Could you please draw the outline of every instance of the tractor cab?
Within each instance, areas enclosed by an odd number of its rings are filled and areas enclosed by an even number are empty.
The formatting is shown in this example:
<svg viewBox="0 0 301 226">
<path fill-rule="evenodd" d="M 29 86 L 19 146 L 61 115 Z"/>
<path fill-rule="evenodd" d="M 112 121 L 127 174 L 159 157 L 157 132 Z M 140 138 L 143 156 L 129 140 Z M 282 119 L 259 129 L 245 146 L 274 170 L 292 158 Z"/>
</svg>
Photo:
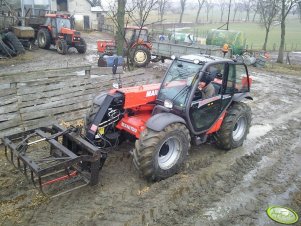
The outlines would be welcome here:
<svg viewBox="0 0 301 226">
<path fill-rule="evenodd" d="M 145 43 L 149 42 L 148 37 L 148 29 L 147 27 L 143 27 L 141 28 L 138 26 L 128 26 L 126 27 L 125 28 L 125 38 L 130 47 L 131 46 L 136 42 L 145 42 Z"/>
<path fill-rule="evenodd" d="M 158 105 L 154 108 L 153 115 L 162 112 L 169 112 L 184 118 L 190 130 L 195 134 L 199 134 L 210 131 L 209 133 L 215 132 L 213 125 L 223 113 L 225 109 L 229 106 L 233 99 L 241 99 L 246 96 L 250 89 L 251 80 L 249 77 L 247 69 L 245 65 L 227 59 L 203 55 L 188 55 L 174 60 L 166 74 L 158 93 L 157 100 Z M 199 87 L 200 80 L 205 76 L 209 77 L 214 88 L 214 94 L 209 98 L 204 98 Z"/>
<path fill-rule="evenodd" d="M 69 15 L 53 14 L 46 14 L 45 17 L 46 17 L 46 21 L 44 25 L 44 26 L 49 28 L 51 30 L 51 34 L 53 38 L 57 38 L 58 35 L 61 34 L 67 33 L 67 30 L 69 34 L 71 30 L 72 30 L 73 25 L 72 27 L 71 19 Z"/>
</svg>

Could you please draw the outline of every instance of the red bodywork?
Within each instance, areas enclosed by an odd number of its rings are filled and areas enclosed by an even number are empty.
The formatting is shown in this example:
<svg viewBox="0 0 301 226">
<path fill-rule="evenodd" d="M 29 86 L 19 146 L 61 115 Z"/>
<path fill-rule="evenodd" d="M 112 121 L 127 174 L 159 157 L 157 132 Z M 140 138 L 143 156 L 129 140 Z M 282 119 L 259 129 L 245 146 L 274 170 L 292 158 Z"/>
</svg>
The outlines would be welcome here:
<svg viewBox="0 0 301 226">
<path fill-rule="evenodd" d="M 111 40 L 98 40 L 97 43 L 97 49 L 99 53 L 106 53 L 110 54 L 114 52 L 115 50 L 116 52 L 116 45 L 115 41 Z"/>
<path fill-rule="evenodd" d="M 72 43 L 79 43 L 80 41 L 80 32 L 79 32 L 68 27 L 62 27 L 59 31 L 58 29 L 57 34 L 56 38 L 53 32 L 54 27 L 51 26 L 51 24 L 46 25 L 48 26 L 41 26 L 47 28 L 51 34 L 54 40 L 54 42 L 55 44 L 58 38 L 65 39 L 64 35 L 71 35 L 71 37 L 70 39 Z M 57 18 L 61 18 L 70 20 L 70 15 L 62 14 L 46 14 L 45 16 L 46 18 L 50 18 L 53 20 L 55 20 Z M 70 44 L 69 42 L 68 44 Z"/>
<path fill-rule="evenodd" d="M 130 116 L 127 112 L 123 117 L 118 123 L 116 127 L 121 130 L 127 131 L 128 133 L 132 134 L 139 139 L 141 132 L 146 128 L 145 125 L 148 120 L 152 115 L 152 111 L 155 105 L 155 101 L 157 97 L 158 91 L 160 87 L 160 84 L 149 84 L 151 85 L 134 86 L 136 87 L 124 88 L 118 89 L 118 91 L 124 93 L 125 97 L 124 108 L 126 110 L 130 110 L 136 113 L 132 116 Z M 117 90 L 112 90 L 110 93 L 116 92 Z"/>
<path fill-rule="evenodd" d="M 131 112 L 134 112 L 134 115 L 130 115 L 126 113 L 116 126 L 119 130 L 123 130 L 133 135 L 138 139 L 139 139 L 141 132 L 146 128 L 146 124 L 149 119 L 152 115 L 153 108 L 155 107 L 155 101 L 161 84 L 152 84 L 148 85 L 137 86 L 128 88 L 123 88 L 116 90 L 111 90 L 110 93 L 120 92 L 125 95 L 124 110 L 131 110 Z M 209 130 L 206 134 L 210 134 L 215 132 L 219 130 L 223 120 L 226 114 L 226 110 Z M 182 83 L 177 84 L 182 86 Z"/>
</svg>

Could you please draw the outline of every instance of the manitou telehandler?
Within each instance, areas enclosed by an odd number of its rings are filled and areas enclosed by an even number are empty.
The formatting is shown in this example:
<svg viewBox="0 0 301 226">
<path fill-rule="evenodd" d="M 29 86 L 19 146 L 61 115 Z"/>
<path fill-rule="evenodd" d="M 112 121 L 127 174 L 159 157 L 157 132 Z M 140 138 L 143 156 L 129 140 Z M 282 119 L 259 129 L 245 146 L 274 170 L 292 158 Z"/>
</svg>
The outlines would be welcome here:
<svg viewBox="0 0 301 226">
<path fill-rule="evenodd" d="M 134 165 L 146 179 L 154 181 L 161 180 L 171 176 L 177 172 L 187 157 L 190 145 L 199 145 L 209 140 L 218 147 L 227 150 L 241 146 L 248 135 L 251 119 L 251 108 L 243 100 L 252 98 L 249 94 L 251 82 L 247 68 L 244 64 L 235 62 L 232 60 L 204 55 L 188 55 L 174 59 L 166 73 L 162 83 L 115 89 L 97 96 L 86 118 L 86 123 L 81 134 L 78 130 L 72 128 L 67 130 L 55 125 L 50 128 L 41 128 L 28 132 L 17 143 L 14 139 L 23 135 L 21 134 L 5 137 L 4 142 L 8 159 L 14 162 L 14 156 L 17 156 L 17 165 L 25 171 L 30 171 L 33 182 L 38 181 L 41 188 L 55 182 L 81 174 L 92 185 L 97 184 L 100 170 L 104 163 L 110 148 L 115 147 L 124 140 L 128 139 L 135 142 L 135 146 L 132 152 Z M 51 147 L 50 156 L 42 160 L 44 166 L 40 166 L 41 160 L 35 161 L 29 155 L 29 149 L 41 140 L 49 142 Z M 215 90 L 215 96 L 204 100 L 198 87 L 200 80 L 205 76 L 210 77 Z M 58 171 L 63 172 L 67 175 L 48 180 L 45 179 L 48 174 L 54 175 Z M 32 138 L 38 135 L 40 139 Z M 52 165 L 47 164 L 51 161 Z"/>
<path fill-rule="evenodd" d="M 46 20 L 45 24 L 41 25 L 37 33 L 37 41 L 39 47 L 45 49 L 49 49 L 52 43 L 56 48 L 58 53 L 63 54 L 63 55 L 67 53 L 69 48 L 73 47 L 77 49 L 78 53 L 82 54 L 86 52 L 86 42 L 81 36 L 80 32 L 72 29 L 72 20 L 70 15 L 62 14 L 45 14 Z"/>
</svg>

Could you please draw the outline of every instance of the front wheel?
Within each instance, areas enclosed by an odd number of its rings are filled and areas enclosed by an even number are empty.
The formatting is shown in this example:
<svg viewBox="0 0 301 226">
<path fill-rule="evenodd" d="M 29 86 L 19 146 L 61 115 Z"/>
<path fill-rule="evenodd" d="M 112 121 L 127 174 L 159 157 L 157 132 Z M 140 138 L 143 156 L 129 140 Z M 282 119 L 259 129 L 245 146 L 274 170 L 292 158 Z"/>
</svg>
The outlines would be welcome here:
<svg viewBox="0 0 301 226">
<path fill-rule="evenodd" d="M 250 107 L 246 104 L 241 102 L 237 102 L 230 106 L 221 126 L 220 130 L 216 132 L 217 146 L 222 149 L 229 150 L 241 146 L 246 138 L 246 137 L 249 132 L 251 121 L 251 111 Z"/>
<path fill-rule="evenodd" d="M 77 47 L 76 45 L 77 52 L 78 50 L 78 53 L 83 54 L 86 52 L 87 46 L 87 45 L 84 39 L 82 38 L 80 38 L 80 43 Z"/>
<path fill-rule="evenodd" d="M 63 55 L 65 55 L 68 51 L 68 47 L 67 42 L 63 39 L 58 39 L 56 44 L 57 52 Z"/>
<path fill-rule="evenodd" d="M 141 133 L 140 139 L 136 141 L 135 145 L 134 154 L 134 158 L 133 160 L 135 165 L 146 179 L 156 181 L 167 178 L 177 173 L 181 165 L 187 157 L 190 146 L 190 135 L 188 130 L 184 124 L 178 123 L 174 123 L 167 126 L 163 131 L 157 132 L 147 128 Z"/>
</svg>

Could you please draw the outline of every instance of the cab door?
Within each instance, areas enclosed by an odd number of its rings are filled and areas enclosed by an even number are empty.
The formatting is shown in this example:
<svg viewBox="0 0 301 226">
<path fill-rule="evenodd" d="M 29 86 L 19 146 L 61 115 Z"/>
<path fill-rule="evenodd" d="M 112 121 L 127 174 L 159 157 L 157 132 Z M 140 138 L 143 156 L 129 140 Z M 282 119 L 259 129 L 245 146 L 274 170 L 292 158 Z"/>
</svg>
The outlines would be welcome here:
<svg viewBox="0 0 301 226">
<path fill-rule="evenodd" d="M 222 82 L 224 77 L 226 77 L 228 68 L 225 63 L 219 63 L 217 64 L 213 64 L 206 68 L 207 73 L 211 76 L 213 81 L 211 82 L 215 88 L 216 92 L 215 91 L 215 96 L 206 99 L 198 98 L 193 100 L 190 107 L 189 112 L 189 117 L 192 128 L 196 133 L 200 133 L 209 129 L 213 124 L 217 120 L 221 113 L 223 99 L 222 90 Z"/>
<path fill-rule="evenodd" d="M 206 99 L 192 102 L 189 113 L 190 119 L 194 130 L 198 133 L 209 129 L 215 121 L 219 116 L 221 112 L 222 95 L 218 95 L 211 98 Z"/>
</svg>

